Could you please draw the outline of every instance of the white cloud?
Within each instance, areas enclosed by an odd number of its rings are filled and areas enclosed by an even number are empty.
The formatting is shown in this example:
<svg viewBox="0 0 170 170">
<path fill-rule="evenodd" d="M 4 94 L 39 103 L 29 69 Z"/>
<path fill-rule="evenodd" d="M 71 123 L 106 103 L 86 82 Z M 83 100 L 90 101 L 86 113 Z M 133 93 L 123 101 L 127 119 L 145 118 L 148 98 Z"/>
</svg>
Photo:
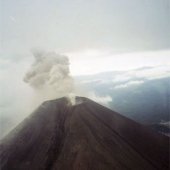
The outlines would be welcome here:
<svg viewBox="0 0 170 170">
<path fill-rule="evenodd" d="M 138 71 L 135 73 L 137 77 L 142 78 L 146 78 L 150 80 L 155 79 L 163 78 L 168 77 L 170 77 L 170 66 L 158 66 L 160 67 L 155 67 L 148 69 Z"/>
<path fill-rule="evenodd" d="M 115 86 L 114 89 L 126 88 L 130 86 L 134 86 L 143 84 L 145 82 L 143 81 L 129 81 L 129 82 Z"/>
<path fill-rule="evenodd" d="M 113 79 L 113 81 L 112 79 L 113 83 L 117 83 L 118 82 L 119 83 L 128 81 L 133 78 L 132 77 L 131 75 L 123 74 L 119 74 L 121 75 L 116 75 Z"/>
<path fill-rule="evenodd" d="M 93 92 L 89 92 L 88 95 L 89 98 L 97 102 L 98 103 L 99 103 L 106 106 L 110 103 L 108 102 L 112 102 L 112 100 L 111 96 L 107 95 L 103 96 L 100 96 L 96 94 Z"/>
<path fill-rule="evenodd" d="M 143 52 L 125 53 L 114 53 L 116 52 L 110 49 L 104 50 L 103 48 L 102 50 L 98 49 L 92 50 L 88 49 L 86 50 L 80 51 L 76 53 L 77 52 L 68 52 L 67 55 L 70 56 L 71 66 L 70 64 L 71 69 L 71 73 L 74 75 L 81 75 L 94 74 L 102 72 L 111 71 L 121 71 L 130 70 L 142 67 L 149 67 L 147 66 L 155 67 L 163 65 L 167 65 L 167 67 L 170 67 L 170 50 L 150 51 Z"/>
<path fill-rule="evenodd" d="M 134 78 L 135 79 L 144 79 L 151 80 L 163 78 L 170 77 L 170 66 L 156 66 L 158 67 L 153 67 L 134 70 L 128 71 L 118 74 L 114 77 L 113 78 L 112 82 L 115 83 L 125 84 L 123 83 L 129 84 L 129 81 L 132 82 Z"/>
</svg>

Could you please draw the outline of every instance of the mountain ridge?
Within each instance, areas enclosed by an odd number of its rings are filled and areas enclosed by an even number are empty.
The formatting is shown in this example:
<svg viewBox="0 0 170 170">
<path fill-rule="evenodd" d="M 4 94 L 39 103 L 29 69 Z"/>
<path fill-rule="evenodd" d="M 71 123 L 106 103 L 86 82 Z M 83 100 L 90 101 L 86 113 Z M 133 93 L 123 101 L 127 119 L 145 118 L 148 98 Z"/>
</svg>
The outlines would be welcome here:
<svg viewBox="0 0 170 170">
<path fill-rule="evenodd" d="M 76 105 L 71 105 L 70 101 L 66 98 L 48 101 L 45 102 L 26 119 L 1 141 L 0 150 L 1 168 L 4 170 L 16 169 L 18 170 L 22 169 L 26 170 L 33 169 L 40 169 L 44 170 L 57 169 L 61 170 L 70 169 L 87 170 L 94 169 L 121 169 L 146 169 L 150 170 L 155 169 L 168 169 L 169 153 L 169 138 L 158 134 L 139 124 L 119 114 L 96 103 L 89 99 L 81 97 L 76 97 Z"/>
</svg>

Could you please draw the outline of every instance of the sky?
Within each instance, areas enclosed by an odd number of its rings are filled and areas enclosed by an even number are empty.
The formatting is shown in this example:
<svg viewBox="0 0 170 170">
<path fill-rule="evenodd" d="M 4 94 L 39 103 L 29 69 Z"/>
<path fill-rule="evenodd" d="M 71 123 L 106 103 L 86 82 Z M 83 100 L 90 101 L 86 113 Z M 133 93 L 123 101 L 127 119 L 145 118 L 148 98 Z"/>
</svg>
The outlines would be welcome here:
<svg viewBox="0 0 170 170">
<path fill-rule="evenodd" d="M 101 72 L 112 71 L 123 71 L 135 69 L 145 67 L 158 67 L 162 66 L 169 67 L 170 69 L 170 50 L 147 51 L 136 52 L 126 53 L 115 53 L 111 50 L 96 50 L 92 49 L 90 50 L 72 53 L 66 55 L 70 56 L 70 60 L 71 66 L 70 64 L 71 74 L 74 75 L 85 75 L 96 74 Z"/>
<path fill-rule="evenodd" d="M 8 124 L 13 124 L 9 121 L 18 122 L 26 115 L 21 113 L 30 113 L 33 108 L 32 103 L 37 103 L 35 100 L 35 90 L 30 88 L 23 80 L 24 75 L 29 69 L 34 60 L 33 49 L 40 49 L 43 51 L 51 51 L 68 56 L 70 65 L 70 71 L 72 76 L 94 74 L 107 71 L 116 70 L 129 70 L 141 67 L 154 66 L 154 73 L 149 75 L 153 76 L 161 74 L 164 69 L 166 73 L 170 65 L 170 0 L 77 0 L 0 0 L 0 90 L 0 96 L 4 96 L 0 100 L 0 121 L 5 119 Z M 92 99 L 97 98 L 92 91 Z M 111 100 L 107 96 L 101 100 Z M 10 117 L 14 119 L 7 119 Z"/>
<path fill-rule="evenodd" d="M 107 55 L 102 55 L 104 50 L 104 54 L 112 51 L 112 55 L 117 54 L 150 51 L 159 51 L 170 49 L 170 0 L 164 0 L 101 0 L 49 0 L 0 0 L 1 11 L 0 14 L 0 57 L 7 59 L 16 60 L 26 58 L 31 56 L 30 50 L 33 48 L 42 48 L 48 50 L 54 50 L 60 53 L 64 53 L 71 54 L 78 53 L 81 55 L 76 57 L 76 60 L 82 60 L 81 56 L 90 51 L 93 53 L 96 51 L 101 55 L 107 59 Z M 83 58 L 89 60 L 93 58 L 93 54 L 88 54 Z"/>
<path fill-rule="evenodd" d="M 75 75 L 88 74 L 112 70 L 124 70 L 151 65 L 165 64 L 170 63 L 170 30 L 170 1 L 168 0 L 110 0 L 75 0 L 71 1 L 67 0 L 0 0 L 1 11 L 0 14 L 0 63 L 12 61 L 13 62 L 19 62 L 22 60 L 30 61 L 34 59 L 30 51 L 33 48 L 39 48 L 65 54 L 70 58 L 70 64 L 71 74 Z"/>
</svg>

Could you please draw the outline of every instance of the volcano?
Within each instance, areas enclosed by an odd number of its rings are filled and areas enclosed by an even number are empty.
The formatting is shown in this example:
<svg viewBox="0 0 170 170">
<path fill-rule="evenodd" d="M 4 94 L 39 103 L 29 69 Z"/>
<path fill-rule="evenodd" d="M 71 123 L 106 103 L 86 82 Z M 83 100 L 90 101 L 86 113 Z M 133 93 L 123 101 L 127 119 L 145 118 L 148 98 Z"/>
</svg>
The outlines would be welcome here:
<svg viewBox="0 0 170 170">
<path fill-rule="evenodd" d="M 1 170 L 131 170 L 169 170 L 169 138 L 163 135 L 158 134 L 150 129 L 127 118 L 89 99 L 82 97 L 76 97 L 76 101 L 73 106 L 66 97 L 58 99 L 44 102 L 41 106 L 34 111 L 31 115 L 22 122 L 1 141 L 0 148 L 0 161 Z"/>
</svg>

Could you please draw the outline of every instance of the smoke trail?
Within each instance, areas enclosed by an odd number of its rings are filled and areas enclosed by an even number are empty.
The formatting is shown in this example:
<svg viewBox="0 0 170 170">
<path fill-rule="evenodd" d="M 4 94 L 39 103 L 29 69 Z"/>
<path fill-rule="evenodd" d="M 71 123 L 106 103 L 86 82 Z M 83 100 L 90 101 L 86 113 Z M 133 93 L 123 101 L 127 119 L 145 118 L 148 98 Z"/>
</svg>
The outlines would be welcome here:
<svg viewBox="0 0 170 170">
<path fill-rule="evenodd" d="M 24 78 L 24 81 L 30 85 L 42 99 L 42 100 L 46 100 L 59 97 L 66 96 L 70 93 L 73 92 L 73 80 L 71 76 L 70 77 L 69 62 L 68 56 L 57 54 L 54 52 L 35 51 L 34 49 L 33 54 L 35 58 L 35 61 L 32 65 L 30 69 L 26 74 Z"/>
</svg>

